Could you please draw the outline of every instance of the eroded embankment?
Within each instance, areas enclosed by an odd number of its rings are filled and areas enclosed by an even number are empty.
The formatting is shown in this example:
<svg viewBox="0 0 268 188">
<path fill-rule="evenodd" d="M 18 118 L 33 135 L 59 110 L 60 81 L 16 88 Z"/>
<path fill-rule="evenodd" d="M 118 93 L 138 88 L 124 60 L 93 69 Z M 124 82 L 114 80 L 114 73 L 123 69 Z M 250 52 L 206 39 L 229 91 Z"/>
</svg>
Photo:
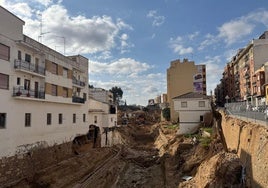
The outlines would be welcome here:
<svg viewBox="0 0 268 188">
<path fill-rule="evenodd" d="M 228 149 L 236 153 L 240 157 L 242 164 L 244 168 L 246 184 L 249 187 L 268 187 L 268 129 L 267 127 L 248 122 L 233 118 L 222 113 L 222 127 Z"/>
</svg>

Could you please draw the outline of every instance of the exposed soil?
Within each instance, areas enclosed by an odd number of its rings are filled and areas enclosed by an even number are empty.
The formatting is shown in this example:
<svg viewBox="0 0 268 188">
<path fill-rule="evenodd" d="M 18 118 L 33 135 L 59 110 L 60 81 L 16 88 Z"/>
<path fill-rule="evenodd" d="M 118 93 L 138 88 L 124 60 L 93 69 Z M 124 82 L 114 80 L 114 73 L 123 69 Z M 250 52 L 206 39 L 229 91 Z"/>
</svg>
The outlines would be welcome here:
<svg viewBox="0 0 268 188">
<path fill-rule="evenodd" d="M 238 186 L 240 182 L 241 165 L 240 162 L 235 154 L 225 153 L 221 143 L 217 136 L 214 136 L 211 145 L 203 146 L 198 142 L 193 142 L 193 138 L 180 137 L 176 136 L 176 130 L 168 125 L 168 123 L 159 123 L 152 125 L 128 125 L 115 129 L 121 134 L 124 144 L 108 148 L 90 148 L 85 144 L 79 148 L 79 155 L 74 155 L 74 157 L 67 159 L 55 165 L 36 173 L 33 179 L 29 180 L 23 180 L 13 187 L 65 187 L 69 187 L 118 188 L 124 188 L 133 187 L 146 188 L 150 187 L 154 188 L 197 187 L 223 187 Z M 190 177 L 190 180 L 184 181 L 185 177 Z"/>
</svg>

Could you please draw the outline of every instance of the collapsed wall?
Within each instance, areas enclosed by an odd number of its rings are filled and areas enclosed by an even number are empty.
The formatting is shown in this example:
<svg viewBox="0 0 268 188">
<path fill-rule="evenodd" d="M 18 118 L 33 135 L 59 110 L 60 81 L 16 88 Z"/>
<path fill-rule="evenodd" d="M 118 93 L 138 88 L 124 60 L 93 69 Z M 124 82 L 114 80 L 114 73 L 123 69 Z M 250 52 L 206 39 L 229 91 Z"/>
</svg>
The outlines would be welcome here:
<svg viewBox="0 0 268 188">
<path fill-rule="evenodd" d="M 243 175 L 241 180 L 244 181 L 247 186 L 252 187 L 268 187 L 268 160 L 267 162 L 268 156 L 268 126 L 263 126 L 233 118 L 222 113 L 222 128 L 227 146 L 229 151 L 235 152 L 239 156 L 243 166 Z"/>
</svg>

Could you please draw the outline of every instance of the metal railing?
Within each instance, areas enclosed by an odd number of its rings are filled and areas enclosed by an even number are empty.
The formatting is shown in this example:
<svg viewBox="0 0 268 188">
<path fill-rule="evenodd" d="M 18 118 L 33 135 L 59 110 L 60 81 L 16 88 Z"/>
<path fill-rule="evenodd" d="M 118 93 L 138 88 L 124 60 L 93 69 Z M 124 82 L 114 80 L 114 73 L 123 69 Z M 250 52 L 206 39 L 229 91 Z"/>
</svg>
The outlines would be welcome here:
<svg viewBox="0 0 268 188">
<path fill-rule="evenodd" d="M 246 120 L 244 121 L 249 121 L 261 124 L 268 125 L 268 106 L 266 105 L 264 105 L 254 106 L 246 102 L 236 102 L 234 103 L 226 103 L 225 106 L 225 110 L 227 114 L 234 116 L 239 119 Z"/>
<path fill-rule="evenodd" d="M 75 78 L 73 78 L 72 81 L 72 83 L 82 87 L 85 87 L 85 82 L 79 80 Z"/>
<path fill-rule="evenodd" d="M 85 103 L 85 99 L 80 97 L 74 96 L 72 96 L 72 102 L 75 103 Z"/>
<path fill-rule="evenodd" d="M 18 87 L 13 87 L 13 97 L 27 97 L 41 99 L 45 99 L 45 91 L 43 90 L 32 90 L 24 89 L 24 87 L 22 86 L 16 86 Z"/>
<path fill-rule="evenodd" d="M 28 71 L 39 74 L 45 76 L 45 68 L 37 65 L 35 65 L 25 61 L 16 59 L 14 62 L 14 68 L 16 69 L 20 69 Z"/>
</svg>

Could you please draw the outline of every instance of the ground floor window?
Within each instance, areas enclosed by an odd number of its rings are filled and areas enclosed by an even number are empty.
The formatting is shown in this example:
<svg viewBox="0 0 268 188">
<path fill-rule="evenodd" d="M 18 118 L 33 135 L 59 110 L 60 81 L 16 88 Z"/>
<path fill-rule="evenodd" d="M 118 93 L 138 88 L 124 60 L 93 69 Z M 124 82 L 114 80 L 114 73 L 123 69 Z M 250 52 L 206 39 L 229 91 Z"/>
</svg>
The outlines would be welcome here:
<svg viewBox="0 0 268 188">
<path fill-rule="evenodd" d="M 52 121 L 52 114 L 51 113 L 47 113 L 47 125 L 51 125 Z"/>
<path fill-rule="evenodd" d="M 73 123 L 76 123 L 76 114 L 73 114 Z"/>
<path fill-rule="evenodd" d="M 25 113 L 25 127 L 30 127 L 31 125 L 31 113 Z"/>
<path fill-rule="evenodd" d="M 63 115 L 61 114 L 60 113 L 58 119 L 59 117 L 58 121 L 59 119 L 59 124 L 62 124 L 63 120 Z"/>
<path fill-rule="evenodd" d="M 86 122 L 86 114 L 83 114 L 83 122 Z"/>
<path fill-rule="evenodd" d="M 0 113 L 0 129 L 6 128 L 6 113 Z"/>
</svg>

